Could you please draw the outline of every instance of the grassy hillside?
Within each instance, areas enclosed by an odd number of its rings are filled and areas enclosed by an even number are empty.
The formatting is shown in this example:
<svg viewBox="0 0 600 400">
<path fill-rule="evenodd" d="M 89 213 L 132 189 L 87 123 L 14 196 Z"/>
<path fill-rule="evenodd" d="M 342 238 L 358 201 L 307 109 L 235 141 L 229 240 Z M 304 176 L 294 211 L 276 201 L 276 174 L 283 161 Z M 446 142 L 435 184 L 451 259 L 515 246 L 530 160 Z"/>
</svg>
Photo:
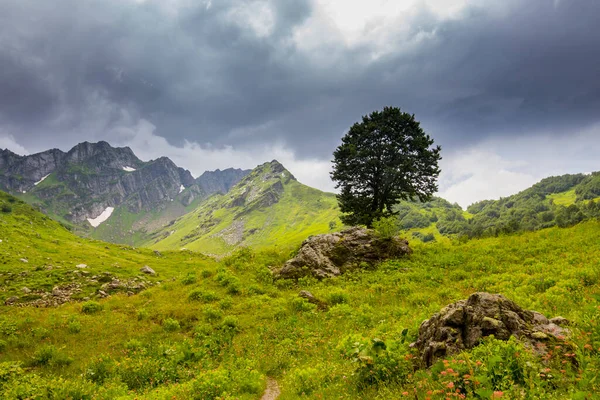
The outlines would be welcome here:
<svg viewBox="0 0 600 400">
<path fill-rule="evenodd" d="M 478 237 L 497 236 L 498 234 L 537 230 L 554 226 L 565 227 L 574 225 L 584 220 L 600 217 L 600 173 L 596 172 L 588 175 L 581 174 L 550 177 L 517 194 L 496 200 L 486 200 L 475 203 L 468 207 L 466 215 L 451 215 L 451 218 L 441 216 L 436 223 L 436 227 L 440 234 L 449 236 L 456 235 L 468 237 Z"/>
<path fill-rule="evenodd" d="M 310 235 L 327 232 L 341 227 L 338 217 L 338 207 L 335 195 L 314 189 L 297 182 L 290 173 L 275 161 L 258 167 L 224 195 L 216 195 L 204 202 L 194 211 L 180 218 L 172 224 L 155 234 L 153 240 L 145 243 L 153 248 L 161 250 L 182 248 L 199 251 L 209 254 L 226 254 L 240 247 L 247 246 L 257 250 L 276 247 L 282 250 L 290 251 Z"/>
<path fill-rule="evenodd" d="M 450 398 L 569 399 L 594 398 L 600 391 L 597 375 L 600 371 L 600 253 L 594 250 L 600 240 L 600 225 L 596 220 L 565 229 L 554 228 L 519 235 L 473 240 L 466 243 L 414 243 L 414 254 L 409 258 L 384 262 L 376 270 L 357 272 L 330 280 L 274 281 L 267 266 L 281 264 L 285 258 L 278 250 L 256 253 L 245 249 L 216 262 L 192 252 L 153 252 L 80 239 L 23 204 L 3 195 L 0 205 L 2 295 L 6 299 L 25 283 L 34 291 L 60 281 L 61 274 L 49 274 L 73 269 L 72 264 L 86 262 L 95 273 L 106 269 L 124 277 L 138 275 L 140 265 L 148 264 L 158 272 L 151 288 L 131 296 L 118 292 L 106 299 L 68 303 L 57 308 L 0 306 L 0 398 L 191 399 L 259 399 L 269 377 L 275 378 L 281 388 L 281 399 L 311 398 L 330 399 Z M 458 355 L 427 370 L 414 370 L 415 352 L 408 346 L 416 337 L 420 322 L 446 305 L 477 291 L 501 293 L 525 307 L 552 316 L 561 315 L 572 321 L 571 354 L 557 353 L 543 360 L 516 342 L 500 342 L 490 339 L 475 350 Z M 328 310 L 320 310 L 298 297 L 299 290 L 308 290 L 328 304 Z"/>
</svg>

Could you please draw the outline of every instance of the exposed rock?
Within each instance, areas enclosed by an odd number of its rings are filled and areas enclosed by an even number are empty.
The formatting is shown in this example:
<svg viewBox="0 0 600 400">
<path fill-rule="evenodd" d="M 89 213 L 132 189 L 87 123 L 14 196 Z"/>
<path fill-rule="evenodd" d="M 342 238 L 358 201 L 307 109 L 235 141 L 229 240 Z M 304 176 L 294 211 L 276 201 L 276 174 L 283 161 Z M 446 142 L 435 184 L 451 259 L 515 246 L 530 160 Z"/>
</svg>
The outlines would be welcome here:
<svg viewBox="0 0 600 400">
<path fill-rule="evenodd" d="M 304 290 L 303 290 L 299 293 L 299 297 L 307 299 L 309 303 L 317 305 L 318 308 L 324 310 L 328 308 L 326 303 L 316 298 L 311 292 Z"/>
<path fill-rule="evenodd" d="M 245 170 L 229 168 L 222 171 L 218 169 L 214 171 L 205 171 L 200 177 L 196 179 L 196 182 L 207 195 L 218 193 L 225 194 L 236 184 L 243 178 L 251 172 L 251 170 Z"/>
<path fill-rule="evenodd" d="M 24 258 L 21 258 L 20 261 L 24 263 L 28 263 L 28 260 Z"/>
<path fill-rule="evenodd" d="M 497 339 L 506 340 L 514 336 L 539 351 L 545 352 L 546 342 L 555 342 L 561 340 L 569 333 L 566 329 L 559 326 L 556 322 L 564 323 L 565 319 L 560 316 L 549 320 L 543 315 L 535 311 L 523 310 L 520 306 L 501 295 L 482 292 L 473 293 L 467 300 L 462 300 L 449 305 L 421 324 L 418 339 L 413 345 L 417 347 L 420 353 L 422 361 L 426 366 L 432 365 L 436 360 L 477 346 L 482 338 L 492 335 Z"/>
<path fill-rule="evenodd" d="M 75 266 L 77 267 L 75 268 L 84 269 L 89 267 L 85 264 L 79 264 Z"/>
<path fill-rule="evenodd" d="M 11 305 L 17 302 L 20 299 L 16 296 L 12 296 L 5 300 L 5 305 Z"/>
<path fill-rule="evenodd" d="M 348 270 L 365 267 L 370 267 L 379 262 L 386 259 L 406 255 L 412 252 L 406 240 L 398 238 L 385 239 L 378 236 L 374 231 L 358 227 L 353 227 L 340 232 L 319 235 L 310 237 L 303 242 L 296 257 L 288 261 L 279 272 L 279 276 L 283 278 L 297 278 L 308 275 L 318 278 L 322 278 L 338 276 Z"/>
<path fill-rule="evenodd" d="M 31 293 L 31 289 L 30 289 L 27 287 L 23 287 L 22 290 L 23 293 L 27 294 Z"/>
<path fill-rule="evenodd" d="M 150 275 L 156 275 L 156 273 L 153 269 L 148 266 L 145 266 L 140 269 L 140 270 L 142 273 Z"/>
<path fill-rule="evenodd" d="M 159 257 L 163 256 L 162 255 L 162 253 L 160 251 L 156 250 L 154 250 L 154 254 Z"/>
</svg>

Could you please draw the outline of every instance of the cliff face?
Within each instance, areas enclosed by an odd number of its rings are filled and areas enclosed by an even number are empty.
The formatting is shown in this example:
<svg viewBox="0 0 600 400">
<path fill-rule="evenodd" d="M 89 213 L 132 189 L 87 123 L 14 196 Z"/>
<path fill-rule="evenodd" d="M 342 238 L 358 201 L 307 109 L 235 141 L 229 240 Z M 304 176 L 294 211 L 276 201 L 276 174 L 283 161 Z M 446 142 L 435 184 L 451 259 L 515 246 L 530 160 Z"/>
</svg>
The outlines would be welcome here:
<svg viewBox="0 0 600 400">
<path fill-rule="evenodd" d="M 207 171 L 202 174 L 196 181 L 199 187 L 208 195 L 216 193 L 225 194 L 243 178 L 249 174 L 252 170 L 245 170 L 229 168 L 224 170 Z"/>
</svg>

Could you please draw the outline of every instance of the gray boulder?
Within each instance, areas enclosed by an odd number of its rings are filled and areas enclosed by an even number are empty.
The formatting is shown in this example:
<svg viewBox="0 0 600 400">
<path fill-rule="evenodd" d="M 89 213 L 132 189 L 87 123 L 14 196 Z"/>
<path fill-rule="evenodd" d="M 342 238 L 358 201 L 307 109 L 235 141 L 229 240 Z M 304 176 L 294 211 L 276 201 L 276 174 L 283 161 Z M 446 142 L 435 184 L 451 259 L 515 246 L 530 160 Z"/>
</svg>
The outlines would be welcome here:
<svg viewBox="0 0 600 400">
<path fill-rule="evenodd" d="M 353 227 L 340 232 L 318 235 L 310 237 L 303 242 L 296 257 L 286 262 L 277 275 L 283 278 L 298 278 L 309 275 L 319 278 L 335 277 L 350 269 L 369 267 L 388 258 L 394 258 L 406 255 L 412 252 L 406 240 L 397 237 L 388 239 L 379 237 L 373 230 L 357 227 Z"/>
<path fill-rule="evenodd" d="M 427 366 L 431 366 L 439 359 L 477 346 L 482 338 L 492 335 L 497 339 L 506 340 L 513 336 L 530 345 L 537 351 L 543 352 L 547 344 L 559 341 L 569 334 L 568 330 L 558 325 L 556 321 L 563 325 L 568 322 L 563 318 L 557 317 L 550 320 L 543 315 L 535 311 L 525 310 L 512 301 L 499 294 L 492 294 L 484 292 L 473 293 L 467 300 L 462 300 L 447 306 L 420 325 L 418 340 L 412 345 L 418 349 L 423 363 Z"/>
<path fill-rule="evenodd" d="M 148 266 L 145 266 L 140 269 L 140 270 L 142 273 L 150 275 L 156 275 L 156 273 L 153 269 Z"/>
</svg>

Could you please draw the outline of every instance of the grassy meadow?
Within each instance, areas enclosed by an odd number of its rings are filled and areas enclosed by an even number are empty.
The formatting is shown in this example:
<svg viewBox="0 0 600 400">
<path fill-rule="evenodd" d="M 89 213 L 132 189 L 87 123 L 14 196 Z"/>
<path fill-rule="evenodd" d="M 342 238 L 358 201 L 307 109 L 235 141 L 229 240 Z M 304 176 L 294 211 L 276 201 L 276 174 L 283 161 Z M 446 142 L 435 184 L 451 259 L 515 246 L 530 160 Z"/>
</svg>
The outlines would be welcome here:
<svg viewBox="0 0 600 400">
<path fill-rule="evenodd" d="M 280 266 L 291 254 L 280 247 L 255 251 L 244 248 L 218 261 L 190 251 L 154 251 L 82 239 L 12 197 L 3 194 L 0 198 L 0 300 L 19 297 L 14 306 L 0 305 L 0 399 L 260 399 L 268 377 L 276 379 L 281 389 L 280 399 L 444 399 L 448 398 L 567 399 L 597 398 L 600 391 L 600 308 L 600 222 L 591 220 L 566 229 L 556 228 L 464 242 L 449 240 L 425 243 L 412 239 L 414 253 L 410 257 L 384 262 L 376 268 L 321 281 L 307 278 L 296 281 L 275 280 L 270 268 Z M 475 349 L 441 361 L 427 370 L 420 368 L 415 351 L 408 345 L 416 339 L 420 323 L 448 304 L 478 291 L 501 293 L 524 308 L 539 311 L 549 317 L 562 316 L 570 320 L 572 334 L 563 345 L 570 351 L 552 351 L 542 359 L 516 341 L 502 342 L 490 338 Z M 72 302 L 49 308 L 22 306 L 32 296 L 75 281 L 82 286 Z M 117 290 L 104 300 L 96 297 L 104 282 L 89 276 L 101 276 L 107 272 L 112 279 L 145 281 L 148 288 L 135 294 Z M 297 295 L 307 289 L 328 306 L 320 309 Z M 158 275 L 142 276 L 139 269 L 148 264 Z M 24 295 L 23 286 L 33 291 Z M 85 262 L 87 269 L 75 268 Z"/>
</svg>

